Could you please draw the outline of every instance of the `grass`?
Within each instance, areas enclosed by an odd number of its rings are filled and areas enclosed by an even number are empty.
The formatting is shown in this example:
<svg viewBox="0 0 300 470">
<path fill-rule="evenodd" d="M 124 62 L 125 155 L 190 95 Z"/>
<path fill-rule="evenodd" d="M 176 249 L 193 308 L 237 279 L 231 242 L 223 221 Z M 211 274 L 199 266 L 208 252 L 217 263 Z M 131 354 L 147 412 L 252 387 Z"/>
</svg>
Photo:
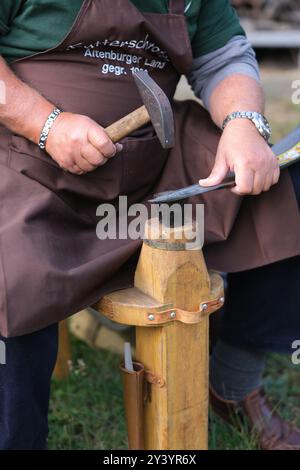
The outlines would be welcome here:
<svg viewBox="0 0 300 470">
<path fill-rule="evenodd" d="M 120 360 L 119 356 L 106 351 L 94 350 L 76 339 L 72 339 L 74 356 L 73 369 L 68 380 L 64 382 L 53 381 L 50 411 L 50 424 L 49 449 L 76 450 L 80 449 L 91 450 L 127 449 L 126 432 L 123 405 L 123 392 L 118 367 Z M 293 366 L 288 356 L 270 355 L 268 359 L 265 381 L 266 387 L 273 399 L 275 407 L 280 411 L 282 415 L 300 425 L 300 381 L 299 366 Z M 241 432 L 228 426 L 211 414 L 209 427 L 210 443 L 210 449 L 252 450 L 256 448 L 254 440 L 244 426 Z"/>
<path fill-rule="evenodd" d="M 290 357 L 283 355 L 270 354 L 268 357 L 266 371 L 264 379 L 264 384 L 267 391 L 272 400 L 274 407 L 283 417 L 300 426 L 300 366 L 292 365 Z M 240 431 L 225 425 L 221 420 L 214 416 L 211 416 L 210 425 L 210 449 L 241 450 L 252 450 L 256 449 L 255 440 L 248 432 L 246 426 Z"/>
<path fill-rule="evenodd" d="M 49 444 L 49 449 L 69 449 L 76 450 L 80 449 L 97 450 L 126 449 L 126 435 L 123 404 L 122 387 L 118 367 L 120 357 L 107 351 L 94 350 L 78 340 L 73 339 L 73 353 L 74 357 L 72 369 L 69 379 L 62 382 L 53 381 L 49 420 L 50 429 Z"/>
<path fill-rule="evenodd" d="M 49 449 L 77 449 L 100 450 L 127 449 L 121 380 L 118 371 L 119 357 L 105 351 L 94 350 L 74 338 L 74 359 L 73 370 L 68 381 L 59 383 L 53 381 L 52 394 L 50 410 L 50 426 Z M 290 358 L 276 355 L 271 355 L 268 360 L 265 379 L 266 388 L 273 399 L 275 407 L 279 410 L 282 415 L 300 425 L 300 366 L 292 366 Z M 271 119 L 271 123 L 274 131 L 272 141 L 275 142 L 300 123 L 300 106 L 292 105 L 289 95 L 291 88 L 291 80 L 289 76 L 276 82 L 272 76 L 265 76 L 266 84 L 266 90 L 269 95 L 267 101 L 267 114 Z M 248 434 L 246 427 L 238 431 L 226 425 L 214 416 L 210 416 L 210 449 L 255 449 L 254 439 Z M 282 98 L 282 90 L 286 91 L 286 96 Z"/>
</svg>

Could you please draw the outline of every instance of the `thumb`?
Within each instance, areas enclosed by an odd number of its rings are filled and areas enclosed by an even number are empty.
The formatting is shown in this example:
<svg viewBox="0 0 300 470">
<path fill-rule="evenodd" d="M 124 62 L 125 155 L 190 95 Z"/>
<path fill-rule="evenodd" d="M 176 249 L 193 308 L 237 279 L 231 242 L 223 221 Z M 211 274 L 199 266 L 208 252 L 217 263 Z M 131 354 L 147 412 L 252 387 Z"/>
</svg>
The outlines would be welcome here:
<svg viewBox="0 0 300 470">
<path fill-rule="evenodd" d="M 223 157 L 219 157 L 219 159 L 217 155 L 216 159 L 215 164 L 209 176 L 205 179 L 201 179 L 198 183 L 202 186 L 212 186 L 220 184 L 224 179 L 226 176 L 228 172 L 228 167 L 226 162 L 224 158 Z"/>
</svg>

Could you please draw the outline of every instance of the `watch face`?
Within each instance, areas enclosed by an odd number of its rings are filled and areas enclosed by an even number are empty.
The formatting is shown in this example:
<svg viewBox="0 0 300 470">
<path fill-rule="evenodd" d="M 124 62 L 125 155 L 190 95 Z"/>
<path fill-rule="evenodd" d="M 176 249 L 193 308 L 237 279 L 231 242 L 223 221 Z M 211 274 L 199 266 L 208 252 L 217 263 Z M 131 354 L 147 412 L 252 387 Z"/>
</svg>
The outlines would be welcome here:
<svg viewBox="0 0 300 470">
<path fill-rule="evenodd" d="M 271 135 L 271 129 L 269 124 L 266 118 L 258 113 L 257 114 L 255 117 L 254 122 L 256 124 L 258 129 L 263 136 L 267 139 L 269 139 Z"/>
</svg>

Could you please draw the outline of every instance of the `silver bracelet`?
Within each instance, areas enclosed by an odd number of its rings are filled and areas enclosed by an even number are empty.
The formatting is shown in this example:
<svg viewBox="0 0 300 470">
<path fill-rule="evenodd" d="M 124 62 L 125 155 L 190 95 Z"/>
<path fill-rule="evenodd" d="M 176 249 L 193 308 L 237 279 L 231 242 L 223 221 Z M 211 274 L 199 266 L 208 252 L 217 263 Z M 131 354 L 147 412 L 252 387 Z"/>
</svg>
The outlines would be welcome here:
<svg viewBox="0 0 300 470">
<path fill-rule="evenodd" d="M 39 144 L 40 149 L 44 150 L 46 148 L 46 144 L 49 133 L 54 123 L 57 118 L 63 111 L 59 108 L 55 108 L 49 116 L 46 121 L 41 133 L 38 146 Z"/>
</svg>

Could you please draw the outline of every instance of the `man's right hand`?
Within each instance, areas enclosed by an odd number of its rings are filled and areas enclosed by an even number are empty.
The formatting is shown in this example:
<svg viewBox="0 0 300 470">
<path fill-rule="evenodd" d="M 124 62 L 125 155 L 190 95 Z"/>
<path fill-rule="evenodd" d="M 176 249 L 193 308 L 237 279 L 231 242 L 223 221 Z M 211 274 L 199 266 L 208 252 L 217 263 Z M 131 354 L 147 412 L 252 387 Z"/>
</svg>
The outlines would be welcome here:
<svg viewBox="0 0 300 470">
<path fill-rule="evenodd" d="M 110 159 L 123 149 L 121 144 L 113 144 L 103 128 L 90 118 L 86 116 L 63 112 L 58 117 L 54 123 L 49 133 L 46 144 L 46 151 L 58 164 L 61 168 L 72 173 L 80 175 L 94 170 L 98 167 L 103 165 Z"/>
<path fill-rule="evenodd" d="M 94 121 L 86 116 L 64 112 L 58 116 L 49 132 L 46 144 L 46 151 L 63 169 L 76 174 L 83 174 L 94 170 L 105 163 L 118 152 L 122 150 L 122 144 L 113 144 L 103 128 Z M 38 145 L 41 132 L 47 118 L 56 106 L 17 77 L 0 55 L 0 77 L 5 85 L 5 98 L 4 103 L 0 103 L 0 123 L 15 133 L 24 137 Z"/>
</svg>

